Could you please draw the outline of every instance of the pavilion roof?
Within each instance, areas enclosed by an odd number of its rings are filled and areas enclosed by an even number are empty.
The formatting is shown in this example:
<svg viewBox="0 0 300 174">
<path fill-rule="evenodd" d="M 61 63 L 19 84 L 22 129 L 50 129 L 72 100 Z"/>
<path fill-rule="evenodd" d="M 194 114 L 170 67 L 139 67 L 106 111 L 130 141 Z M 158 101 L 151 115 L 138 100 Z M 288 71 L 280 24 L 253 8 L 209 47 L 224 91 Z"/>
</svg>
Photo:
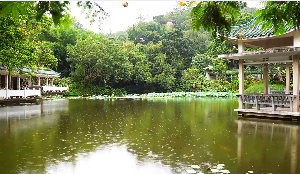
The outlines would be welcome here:
<svg viewBox="0 0 300 174">
<path fill-rule="evenodd" d="M 23 67 L 22 70 L 24 73 L 28 73 L 31 72 L 35 75 L 40 76 L 58 77 L 60 77 L 60 73 L 57 72 L 51 69 L 45 68 L 38 68 L 38 69 L 33 71 L 27 68 L 28 67 Z M 7 71 L 4 67 L 0 64 L 0 70 L 2 70 Z"/>
<path fill-rule="evenodd" d="M 291 56 L 300 54 L 300 47 L 281 47 L 277 48 L 274 48 L 262 50 L 249 51 L 245 51 L 241 53 L 227 54 L 219 55 L 218 58 L 223 58 L 236 60 L 243 59 L 248 63 L 252 65 L 264 63 L 276 63 L 280 62 L 291 63 L 292 61 Z"/>
<path fill-rule="evenodd" d="M 237 26 L 231 26 L 231 30 L 228 36 L 231 39 L 248 39 L 266 37 L 274 36 L 273 27 L 272 25 L 269 29 L 265 30 L 262 29 L 262 22 L 258 24 L 254 24 L 257 18 L 256 16 L 255 18 L 248 22 L 248 23 Z M 286 32 L 288 32 L 293 29 L 289 27 L 285 21 L 285 28 Z"/>
<path fill-rule="evenodd" d="M 51 76 L 59 77 L 60 75 L 61 74 L 53 70 L 45 68 L 39 68 L 36 70 L 32 72 L 36 75 Z M 30 70 L 26 68 L 23 68 L 24 73 L 25 72 L 29 72 Z"/>
</svg>

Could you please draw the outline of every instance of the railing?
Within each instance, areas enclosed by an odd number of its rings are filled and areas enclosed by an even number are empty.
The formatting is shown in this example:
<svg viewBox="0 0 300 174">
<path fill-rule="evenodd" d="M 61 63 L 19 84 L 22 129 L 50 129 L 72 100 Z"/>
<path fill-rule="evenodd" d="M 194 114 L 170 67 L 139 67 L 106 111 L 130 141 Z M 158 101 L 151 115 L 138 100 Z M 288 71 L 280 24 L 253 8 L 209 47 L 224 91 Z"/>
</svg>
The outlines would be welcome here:
<svg viewBox="0 0 300 174">
<path fill-rule="evenodd" d="M 24 98 L 33 96 L 37 96 L 40 97 L 41 95 L 41 91 L 40 89 L 36 90 L 25 89 L 21 90 L 11 90 L 8 89 L 4 90 L 0 90 L 0 97 L 7 98 L 5 99 L 9 98 L 16 97 Z"/>
<path fill-rule="evenodd" d="M 49 86 L 42 86 L 42 91 L 46 92 L 49 91 L 58 91 L 63 92 L 64 91 L 68 91 L 68 87 L 63 87 Z"/>
<path fill-rule="evenodd" d="M 268 94 L 285 94 L 286 92 L 285 88 L 284 90 L 273 90 L 270 88 L 268 88 Z M 291 90 L 289 90 L 289 94 L 293 94 L 293 91 Z"/>
<path fill-rule="evenodd" d="M 242 109 L 245 109 L 245 105 L 246 103 L 248 108 L 252 108 L 253 104 L 255 104 L 256 108 L 256 110 L 260 110 L 260 105 L 271 105 L 272 107 L 272 111 L 276 111 L 278 105 L 279 106 L 289 106 L 290 110 L 290 112 L 292 112 L 293 106 L 293 98 L 297 97 L 295 95 L 287 94 L 267 94 L 253 93 L 251 94 L 237 94 L 235 95 L 239 98 L 239 102 L 243 103 L 242 104 Z"/>
</svg>

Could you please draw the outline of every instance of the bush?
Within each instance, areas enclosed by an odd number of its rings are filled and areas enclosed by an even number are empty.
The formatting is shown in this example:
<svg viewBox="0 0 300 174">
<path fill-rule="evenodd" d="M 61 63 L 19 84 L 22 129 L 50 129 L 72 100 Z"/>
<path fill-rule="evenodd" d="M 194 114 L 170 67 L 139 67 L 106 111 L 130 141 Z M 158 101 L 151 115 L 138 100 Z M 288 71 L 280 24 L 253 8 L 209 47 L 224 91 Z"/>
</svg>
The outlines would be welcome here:
<svg viewBox="0 0 300 174">
<path fill-rule="evenodd" d="M 84 86 L 77 83 L 72 83 L 69 87 L 69 92 L 64 94 L 64 95 L 69 96 L 89 95 L 100 95 L 117 96 L 123 96 L 127 94 L 126 90 L 124 88 L 114 89 L 110 87 L 101 87 L 93 85 L 90 85 Z"/>
</svg>

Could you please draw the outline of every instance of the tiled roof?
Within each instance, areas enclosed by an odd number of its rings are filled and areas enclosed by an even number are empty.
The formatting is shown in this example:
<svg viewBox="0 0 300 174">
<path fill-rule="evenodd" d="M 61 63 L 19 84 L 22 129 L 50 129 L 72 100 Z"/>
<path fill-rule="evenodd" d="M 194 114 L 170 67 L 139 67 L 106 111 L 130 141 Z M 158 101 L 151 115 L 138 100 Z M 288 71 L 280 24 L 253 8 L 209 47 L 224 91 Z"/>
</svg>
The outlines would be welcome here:
<svg viewBox="0 0 300 174">
<path fill-rule="evenodd" d="M 34 73 L 41 74 L 51 76 L 60 76 L 60 73 L 57 72 L 50 69 L 40 68 L 39 69 L 38 67 L 37 72 Z"/>
<path fill-rule="evenodd" d="M 228 36 L 229 38 L 236 39 L 246 39 L 260 37 L 267 37 L 272 36 L 274 35 L 273 31 L 273 27 L 270 27 L 270 29 L 264 30 L 260 29 L 262 28 L 262 23 L 261 23 L 254 25 L 254 23 L 257 18 L 256 16 L 254 19 L 247 23 L 239 26 L 231 26 L 231 31 Z M 291 30 L 290 26 L 289 28 L 286 22 L 285 25 L 286 32 L 290 31 Z"/>
<path fill-rule="evenodd" d="M 36 75 L 40 75 L 53 76 L 59 77 L 60 75 L 61 74 L 53 70 L 45 68 L 38 68 L 38 69 L 33 71 L 27 68 L 28 67 L 23 67 L 21 70 L 25 73 L 31 72 Z M 1 70 L 5 70 L 5 69 L 0 63 L 0 68 Z"/>
</svg>

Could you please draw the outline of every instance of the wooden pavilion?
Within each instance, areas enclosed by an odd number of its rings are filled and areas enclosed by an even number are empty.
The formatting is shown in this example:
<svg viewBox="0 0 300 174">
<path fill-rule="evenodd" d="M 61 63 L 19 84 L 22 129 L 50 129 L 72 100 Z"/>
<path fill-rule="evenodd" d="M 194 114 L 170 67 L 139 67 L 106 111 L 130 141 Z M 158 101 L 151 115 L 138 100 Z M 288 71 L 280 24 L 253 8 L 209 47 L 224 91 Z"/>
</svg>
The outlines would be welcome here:
<svg viewBox="0 0 300 174">
<path fill-rule="evenodd" d="M 239 61 L 239 94 L 236 95 L 239 99 L 239 108 L 234 110 L 238 112 L 238 116 L 245 116 L 249 115 L 256 116 L 272 117 L 291 118 L 296 121 L 300 118 L 299 105 L 299 83 L 300 73 L 299 69 L 300 47 L 300 30 L 296 30 L 285 26 L 286 30 L 284 34 L 277 37 L 273 34 L 273 27 L 267 30 L 261 30 L 262 25 L 261 24 L 254 25 L 256 18 L 246 24 L 238 26 L 233 26 L 228 39 L 232 43 L 238 45 L 238 53 L 224 54 L 217 57 L 222 58 L 237 60 Z M 244 66 L 255 66 L 263 68 L 264 93 L 246 94 L 244 92 Z M 279 94 L 271 94 L 268 90 L 268 67 L 286 67 L 286 92 Z M 254 48 L 263 48 L 262 50 L 250 51 L 245 51 L 245 47 Z M 290 91 L 291 68 L 292 66 L 293 89 Z"/>
<path fill-rule="evenodd" d="M 24 98 L 32 96 L 41 96 L 41 88 L 46 88 L 46 90 L 51 87 L 53 91 L 57 90 L 61 90 L 62 87 L 54 87 L 53 83 L 54 79 L 60 77 L 60 73 L 58 73 L 50 69 L 40 68 L 36 70 L 31 72 L 30 70 L 24 67 L 22 71 L 25 73 L 21 74 L 16 71 L 10 74 L 8 70 L 7 70 L 1 66 L 0 67 L 0 98 L 8 98 L 17 97 Z M 45 78 L 45 84 L 41 86 L 41 78 Z M 30 71 L 32 75 L 34 76 L 30 75 Z M 49 80 L 50 78 L 50 82 L 49 84 Z"/>
</svg>

